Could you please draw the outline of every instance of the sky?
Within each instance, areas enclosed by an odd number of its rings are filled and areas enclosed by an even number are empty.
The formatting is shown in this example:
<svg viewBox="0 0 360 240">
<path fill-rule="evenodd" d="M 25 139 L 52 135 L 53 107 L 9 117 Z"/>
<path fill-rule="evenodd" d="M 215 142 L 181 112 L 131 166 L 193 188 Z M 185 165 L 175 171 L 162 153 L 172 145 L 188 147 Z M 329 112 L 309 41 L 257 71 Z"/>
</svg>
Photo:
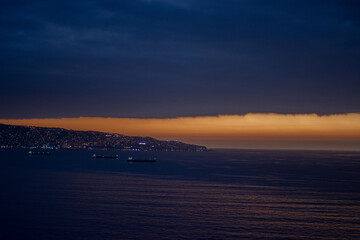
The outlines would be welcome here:
<svg viewBox="0 0 360 240">
<path fill-rule="evenodd" d="M 250 113 L 301 114 L 311 114 L 326 115 L 360 113 L 360 2 L 355 0 L 277 0 L 273 1 L 261 0 L 79 0 L 37 0 L 29 1 L 1 0 L 0 5 L 0 119 L 51 119 L 74 118 L 173 119 L 188 117 L 243 116 Z M 137 132 L 140 136 L 146 132 Z"/>
</svg>

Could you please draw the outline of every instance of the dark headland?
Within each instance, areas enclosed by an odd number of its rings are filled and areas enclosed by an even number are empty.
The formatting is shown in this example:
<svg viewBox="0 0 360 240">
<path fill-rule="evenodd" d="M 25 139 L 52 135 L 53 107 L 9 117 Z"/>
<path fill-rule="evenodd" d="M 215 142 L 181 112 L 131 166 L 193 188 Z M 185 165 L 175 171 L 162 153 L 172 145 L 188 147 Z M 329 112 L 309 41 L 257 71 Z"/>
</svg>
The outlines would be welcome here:
<svg viewBox="0 0 360 240">
<path fill-rule="evenodd" d="M 5 147 L 36 148 L 71 149 L 96 149 L 119 150 L 158 151 L 205 151 L 208 149 L 204 146 L 200 146 L 176 141 L 166 141 L 158 140 L 150 137 L 128 136 L 119 134 L 90 131 L 82 131 L 68 130 L 60 128 L 50 128 L 26 126 L 17 126 L 0 124 L 0 146 Z"/>
</svg>

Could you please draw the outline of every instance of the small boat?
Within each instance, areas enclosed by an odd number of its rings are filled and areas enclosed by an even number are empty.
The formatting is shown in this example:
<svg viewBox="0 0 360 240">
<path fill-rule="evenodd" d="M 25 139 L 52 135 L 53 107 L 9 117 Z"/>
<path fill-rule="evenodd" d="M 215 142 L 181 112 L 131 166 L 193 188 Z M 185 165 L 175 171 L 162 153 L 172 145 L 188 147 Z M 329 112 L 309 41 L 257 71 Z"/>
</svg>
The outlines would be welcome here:
<svg viewBox="0 0 360 240">
<path fill-rule="evenodd" d="M 128 157 L 127 162 L 156 162 L 156 158 L 148 158 L 144 159 L 146 158 L 142 159 L 135 159 L 132 157 Z"/>
<path fill-rule="evenodd" d="M 52 154 L 49 152 L 37 152 L 29 151 L 28 154 L 29 155 L 45 156 L 47 156 Z"/>
<path fill-rule="evenodd" d="M 118 158 L 118 155 L 100 155 L 94 154 L 93 153 L 92 158 Z"/>
</svg>

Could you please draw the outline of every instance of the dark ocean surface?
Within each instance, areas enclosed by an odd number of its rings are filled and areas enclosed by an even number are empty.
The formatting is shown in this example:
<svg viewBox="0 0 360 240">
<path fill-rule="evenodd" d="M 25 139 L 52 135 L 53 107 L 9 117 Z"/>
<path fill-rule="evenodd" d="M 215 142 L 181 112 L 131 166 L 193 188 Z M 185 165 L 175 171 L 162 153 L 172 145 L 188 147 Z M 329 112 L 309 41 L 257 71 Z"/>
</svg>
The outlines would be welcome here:
<svg viewBox="0 0 360 240">
<path fill-rule="evenodd" d="M 44 239 L 48 240 L 57 239 L 65 240 L 72 239 L 141 239 L 145 240 L 176 239 L 360 239 L 360 153 L 351 152 L 299 151 L 218 150 L 192 153 L 186 152 L 113 152 L 64 150 L 56 151 L 50 156 L 27 156 L 27 150 L 5 150 L 0 153 L 1 227 L 0 239 Z M 157 157 L 157 163 L 126 163 L 127 156 L 143 157 Z M 119 154 L 120 159 L 91 159 L 92 153 L 107 154 Z"/>
</svg>

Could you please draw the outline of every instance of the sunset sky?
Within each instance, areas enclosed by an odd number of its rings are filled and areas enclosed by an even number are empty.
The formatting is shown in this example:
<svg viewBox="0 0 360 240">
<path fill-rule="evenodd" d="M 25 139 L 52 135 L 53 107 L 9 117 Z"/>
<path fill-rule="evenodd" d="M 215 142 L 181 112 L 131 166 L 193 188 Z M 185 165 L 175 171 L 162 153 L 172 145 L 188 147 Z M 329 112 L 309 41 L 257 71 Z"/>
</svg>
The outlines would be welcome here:
<svg viewBox="0 0 360 240">
<path fill-rule="evenodd" d="M 15 1 L 5 0 L 0 2 L 0 122 L 4 123 L 114 132 L 130 135 L 150 136 L 162 139 L 175 139 L 212 147 L 259 148 L 353 149 L 360 150 L 360 1 L 280 0 L 273 1 L 261 0 L 132 0 L 117 1 L 109 0 L 73 1 L 55 0 Z"/>
<path fill-rule="evenodd" d="M 149 136 L 158 138 L 164 140 L 179 140 L 197 144 L 205 145 L 209 147 L 228 148 L 283 148 L 288 149 L 292 148 L 299 149 L 307 148 L 312 149 L 337 149 L 360 150 L 360 114 L 348 114 L 321 116 L 314 114 L 298 114 L 294 115 L 274 114 L 248 114 L 244 115 L 228 115 L 197 117 L 188 117 L 161 119 L 107 118 L 83 118 L 39 119 L 0 120 L 0 123 L 46 127 L 58 127 L 75 130 L 90 130 L 114 133 L 120 133 L 131 136 Z"/>
</svg>

